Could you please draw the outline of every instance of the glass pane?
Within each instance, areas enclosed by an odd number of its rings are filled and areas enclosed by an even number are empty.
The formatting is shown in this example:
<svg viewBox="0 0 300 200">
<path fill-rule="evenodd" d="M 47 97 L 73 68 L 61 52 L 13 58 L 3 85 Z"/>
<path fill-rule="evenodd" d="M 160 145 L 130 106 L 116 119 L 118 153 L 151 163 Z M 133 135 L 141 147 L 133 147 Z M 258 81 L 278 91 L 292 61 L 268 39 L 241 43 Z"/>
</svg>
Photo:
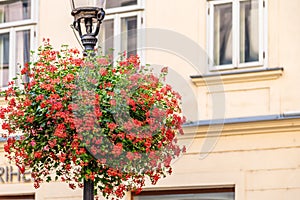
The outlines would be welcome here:
<svg viewBox="0 0 300 200">
<path fill-rule="evenodd" d="M 16 32 L 16 47 L 15 51 L 17 67 L 16 72 L 19 73 L 20 73 L 20 66 L 24 67 L 24 64 L 29 62 L 30 60 L 30 30 L 23 30 L 25 31 L 20 31 Z M 28 77 L 25 76 L 23 81 L 28 82 Z"/>
<path fill-rule="evenodd" d="M 114 20 L 105 20 L 102 25 L 101 29 L 99 30 L 101 31 L 99 39 L 99 45 L 105 55 L 113 55 L 114 41 Z"/>
<path fill-rule="evenodd" d="M 136 196 L 132 199 L 135 200 L 158 200 L 156 199 L 163 200 L 234 200 L 234 193 L 232 192 L 225 192 L 223 193 L 207 193 L 189 194 L 183 194 L 165 195 L 154 195 Z"/>
<path fill-rule="evenodd" d="M 35 196 L 33 195 L 23 195 L 21 196 L 0 196 L 0 200 L 34 200 L 35 198 Z"/>
<path fill-rule="evenodd" d="M 240 2 L 240 61 L 241 63 L 257 61 L 259 60 L 259 21 L 258 4 L 258 0 L 250 0 L 246 1 Z"/>
<path fill-rule="evenodd" d="M 137 16 L 132 17 L 122 18 L 121 23 L 121 34 L 122 32 L 121 39 L 121 50 L 122 52 L 126 51 L 128 56 L 132 55 L 130 54 L 136 55 L 137 51 Z"/>
<path fill-rule="evenodd" d="M 228 4 L 223 4 L 215 5 L 214 12 L 214 64 L 217 65 L 232 64 L 232 3 L 226 3 Z"/>
<path fill-rule="evenodd" d="M 9 76 L 9 33 L 2 33 L 4 34 L 0 34 L 0 87 L 3 87 L 8 86 Z"/>
<path fill-rule="evenodd" d="M 3 0 L 5 1 L 0 1 L 0 23 L 3 23 L 17 21 L 29 19 L 31 18 L 31 0 Z"/>
<path fill-rule="evenodd" d="M 70 0 L 72 8 L 72 9 L 80 7 L 91 7 L 89 6 L 96 7 L 103 7 L 103 1 L 105 0 Z"/>
<path fill-rule="evenodd" d="M 137 0 L 107 0 L 106 3 L 106 8 L 111 8 L 122 7 L 132 5 L 137 5 Z"/>
</svg>

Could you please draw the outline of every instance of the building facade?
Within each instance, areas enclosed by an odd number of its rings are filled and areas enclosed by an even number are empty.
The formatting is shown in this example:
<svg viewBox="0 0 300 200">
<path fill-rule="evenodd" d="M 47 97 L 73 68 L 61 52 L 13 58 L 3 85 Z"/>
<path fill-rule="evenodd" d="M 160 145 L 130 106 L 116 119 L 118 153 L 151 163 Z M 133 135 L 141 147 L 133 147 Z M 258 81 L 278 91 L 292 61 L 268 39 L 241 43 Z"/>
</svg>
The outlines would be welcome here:
<svg viewBox="0 0 300 200">
<path fill-rule="evenodd" d="M 298 89 L 300 82 L 298 76 L 300 65 L 297 61 L 300 51 L 299 0 L 190 0 L 185 2 L 176 0 L 106 0 L 106 15 L 99 37 L 99 45 L 106 54 L 112 52 L 115 59 L 121 51 L 140 54 L 142 63 L 156 67 L 169 66 L 169 76 L 167 81 L 183 95 L 183 110 L 188 120 L 185 126 L 185 134 L 178 139 L 187 146 L 187 152 L 173 162 L 173 174 L 153 185 L 146 185 L 144 191 L 138 195 L 128 193 L 125 199 L 131 200 L 170 199 L 174 200 L 192 199 L 253 200 L 288 200 L 297 199 L 300 193 L 300 107 Z M 30 50 L 36 49 L 42 42 L 43 38 L 50 38 L 51 43 L 57 48 L 64 44 L 81 48 L 70 26 L 73 20 L 68 0 L 6 0 L 0 2 L 0 83 L 2 88 L 7 87 L 6 83 L 18 72 L 18 65 L 22 65 L 30 60 Z M 63 199 L 76 200 L 82 199 L 82 190 L 70 190 L 66 184 L 57 182 L 42 184 L 41 188 L 35 190 L 28 174 L 20 175 L 17 169 L 4 158 L 3 141 L 0 145 L 0 200 L 9 199 L 27 199 L 46 200 Z"/>
</svg>

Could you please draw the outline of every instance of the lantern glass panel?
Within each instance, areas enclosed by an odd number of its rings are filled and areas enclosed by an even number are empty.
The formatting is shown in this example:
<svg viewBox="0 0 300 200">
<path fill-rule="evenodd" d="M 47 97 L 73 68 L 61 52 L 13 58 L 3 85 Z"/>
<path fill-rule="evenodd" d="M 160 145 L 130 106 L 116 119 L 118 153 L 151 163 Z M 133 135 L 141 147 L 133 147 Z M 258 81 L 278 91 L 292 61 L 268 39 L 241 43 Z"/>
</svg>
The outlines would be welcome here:
<svg viewBox="0 0 300 200">
<path fill-rule="evenodd" d="M 103 6 L 104 0 L 71 0 L 71 5 L 72 9 L 74 9 L 82 7 L 98 7 L 103 8 Z"/>
</svg>

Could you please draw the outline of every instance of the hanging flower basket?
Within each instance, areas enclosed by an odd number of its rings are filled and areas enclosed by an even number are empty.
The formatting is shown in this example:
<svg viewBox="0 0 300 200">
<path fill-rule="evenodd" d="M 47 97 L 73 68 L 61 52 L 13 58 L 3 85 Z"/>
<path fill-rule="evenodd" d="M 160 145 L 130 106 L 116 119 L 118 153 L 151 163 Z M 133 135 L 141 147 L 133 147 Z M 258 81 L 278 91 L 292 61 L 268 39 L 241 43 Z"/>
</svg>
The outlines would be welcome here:
<svg viewBox="0 0 300 200">
<path fill-rule="evenodd" d="M 71 188 L 82 187 L 83 180 L 93 180 L 95 187 L 95 193 L 100 191 L 104 197 L 114 196 L 118 198 L 123 197 L 126 191 L 133 191 L 140 192 L 147 178 L 154 184 L 161 178 L 172 172 L 171 161 L 185 150 L 177 145 L 176 134 L 183 134 L 181 126 L 184 120 L 180 106 L 180 95 L 172 90 L 171 86 L 164 84 L 164 79 L 167 73 L 167 68 L 163 68 L 157 77 L 148 67 L 141 67 L 138 56 L 123 57 L 115 64 L 107 57 L 91 57 L 81 58 L 78 50 L 65 47 L 58 51 L 54 51 L 48 40 L 38 49 L 36 61 L 30 63 L 23 68 L 19 77 L 14 80 L 6 91 L 2 92 L 8 105 L 0 109 L 0 116 L 3 121 L 2 129 L 7 130 L 5 149 L 8 158 L 16 163 L 22 173 L 26 168 L 30 168 L 36 189 L 44 181 L 60 180 L 68 183 Z M 23 83 L 24 77 L 30 77 L 29 81 Z"/>
</svg>

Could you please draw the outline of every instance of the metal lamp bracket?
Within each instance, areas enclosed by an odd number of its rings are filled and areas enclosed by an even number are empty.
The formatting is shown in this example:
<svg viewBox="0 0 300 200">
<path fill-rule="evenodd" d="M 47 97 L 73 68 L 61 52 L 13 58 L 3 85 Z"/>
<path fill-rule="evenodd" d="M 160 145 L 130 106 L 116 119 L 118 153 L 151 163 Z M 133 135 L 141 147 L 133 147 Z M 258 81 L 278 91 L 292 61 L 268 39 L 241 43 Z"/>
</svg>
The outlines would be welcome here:
<svg viewBox="0 0 300 200">
<path fill-rule="evenodd" d="M 83 45 L 85 49 L 84 51 L 84 55 L 87 55 L 89 51 L 94 51 L 94 48 L 97 42 L 97 36 L 99 32 L 100 28 L 100 26 L 105 16 L 105 12 L 103 8 L 93 7 L 81 7 L 73 10 L 71 14 L 74 16 L 74 20 L 73 25 L 76 31 L 78 31 L 80 37 Z M 84 35 L 82 32 L 80 24 L 84 23 L 86 29 L 86 33 Z M 93 30 L 93 23 L 96 23 L 95 30 Z"/>
</svg>

